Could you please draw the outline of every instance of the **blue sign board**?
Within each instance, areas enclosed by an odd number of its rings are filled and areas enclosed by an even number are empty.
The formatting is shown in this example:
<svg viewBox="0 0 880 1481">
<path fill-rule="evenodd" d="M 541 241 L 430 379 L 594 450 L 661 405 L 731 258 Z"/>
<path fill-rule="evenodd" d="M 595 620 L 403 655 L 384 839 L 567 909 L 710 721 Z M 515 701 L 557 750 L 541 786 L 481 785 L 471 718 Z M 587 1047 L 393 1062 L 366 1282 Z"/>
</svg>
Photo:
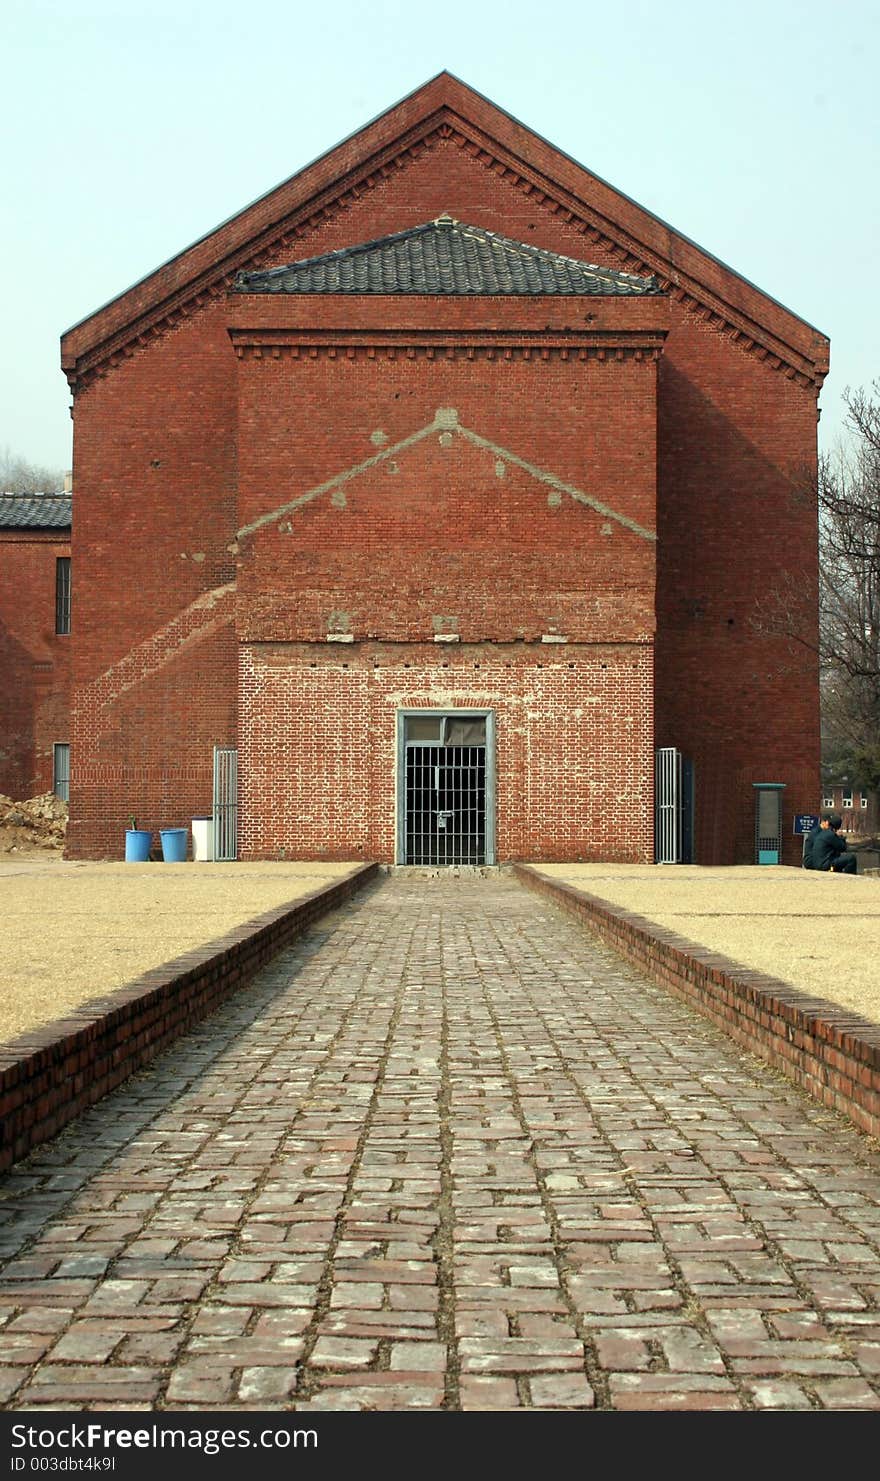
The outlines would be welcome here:
<svg viewBox="0 0 880 1481">
<path fill-rule="evenodd" d="M 818 827 L 820 820 L 819 815 L 805 814 L 794 815 L 793 830 L 794 835 L 806 835 L 813 827 Z"/>
</svg>

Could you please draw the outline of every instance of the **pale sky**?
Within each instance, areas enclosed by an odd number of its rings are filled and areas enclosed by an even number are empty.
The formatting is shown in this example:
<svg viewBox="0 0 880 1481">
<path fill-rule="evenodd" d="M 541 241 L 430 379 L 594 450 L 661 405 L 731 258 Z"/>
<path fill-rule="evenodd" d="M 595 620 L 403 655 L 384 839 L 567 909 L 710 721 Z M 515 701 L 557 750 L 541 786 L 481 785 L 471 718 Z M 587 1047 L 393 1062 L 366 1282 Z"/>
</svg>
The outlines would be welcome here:
<svg viewBox="0 0 880 1481">
<path fill-rule="evenodd" d="M 685 0 L 596 4 L 594 0 L 446 0 L 436 5 L 386 0 L 233 4 L 228 0 L 20 0 L 0 17 L 3 70 L 2 149 L 5 217 L 0 245 L 0 448 L 37 463 L 66 469 L 72 456 L 69 393 L 58 363 L 60 334 L 445 68 L 830 336 L 832 368 L 821 397 L 820 443 L 826 447 L 841 432 L 843 391 L 880 378 L 880 316 L 877 278 L 880 9 L 875 0 L 749 0 L 725 7 Z"/>
</svg>

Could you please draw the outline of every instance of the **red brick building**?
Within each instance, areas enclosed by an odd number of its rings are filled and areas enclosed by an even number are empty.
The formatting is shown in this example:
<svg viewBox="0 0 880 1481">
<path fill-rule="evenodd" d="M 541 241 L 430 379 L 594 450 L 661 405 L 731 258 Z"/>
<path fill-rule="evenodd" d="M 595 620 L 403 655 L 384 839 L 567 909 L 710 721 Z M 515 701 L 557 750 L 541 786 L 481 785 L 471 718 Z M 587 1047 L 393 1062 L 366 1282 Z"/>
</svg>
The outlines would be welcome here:
<svg viewBox="0 0 880 1481">
<path fill-rule="evenodd" d="M 0 793 L 20 800 L 55 790 L 65 798 L 69 773 L 70 714 L 71 550 L 71 496 L 67 494 L 23 495 L 0 492 Z"/>
<path fill-rule="evenodd" d="M 237 748 L 240 857 L 368 857 L 401 862 L 654 857 L 654 749 L 675 748 L 694 769 L 693 856 L 702 864 L 754 858 L 754 782 L 785 783 L 784 815 L 814 808 L 819 782 L 818 686 L 814 661 L 761 627 L 761 611 L 782 569 L 798 571 L 806 637 L 816 632 L 816 511 L 802 500 L 804 473 L 816 464 L 817 396 L 829 358 L 823 335 L 456 80 L 445 73 L 65 334 L 61 354 L 74 395 L 75 689 L 69 853 L 118 856 L 130 813 L 146 827 L 181 826 L 211 810 L 214 746 Z"/>
<path fill-rule="evenodd" d="M 880 823 L 880 810 L 877 793 L 866 788 L 855 786 L 849 781 L 829 781 L 826 777 L 823 781 L 821 798 L 822 810 L 840 813 L 842 820 L 842 833 L 863 838 L 876 836 Z"/>
</svg>

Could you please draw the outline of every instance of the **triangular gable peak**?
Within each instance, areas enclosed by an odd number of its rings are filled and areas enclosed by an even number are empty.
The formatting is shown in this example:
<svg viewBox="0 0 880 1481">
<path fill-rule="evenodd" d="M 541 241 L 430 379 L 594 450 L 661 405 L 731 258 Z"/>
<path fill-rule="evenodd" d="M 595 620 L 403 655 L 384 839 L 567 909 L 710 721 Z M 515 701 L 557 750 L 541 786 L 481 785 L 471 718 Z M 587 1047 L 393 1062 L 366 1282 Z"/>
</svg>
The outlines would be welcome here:
<svg viewBox="0 0 880 1481">
<path fill-rule="evenodd" d="M 828 342 L 825 336 L 637 204 L 575 162 L 445 71 L 309 166 L 248 207 L 66 333 L 62 339 L 62 365 L 74 390 L 95 373 L 102 373 L 234 285 L 238 272 L 262 268 L 309 234 L 442 140 L 462 149 L 485 168 L 528 196 L 531 204 L 551 216 L 561 217 L 590 244 L 616 259 L 622 272 L 658 278 L 658 287 L 742 348 L 801 383 L 820 386 L 828 367 Z"/>
<path fill-rule="evenodd" d="M 463 425 L 455 408 L 439 407 L 430 423 L 410 433 L 398 443 L 383 448 L 361 462 L 343 470 L 321 483 L 264 512 L 236 531 L 235 542 L 229 549 L 238 555 L 243 543 L 271 526 L 279 526 L 280 521 L 327 495 L 344 504 L 344 487 L 384 464 L 396 460 L 416 446 L 437 435 L 444 443 L 457 436 L 470 445 L 491 453 L 496 460 L 496 471 L 511 466 L 526 474 L 528 478 L 550 490 L 550 495 L 560 501 L 565 496 L 649 543 L 656 542 L 656 532 L 598 499 L 595 495 L 563 480 L 552 471 L 535 465 L 510 448 L 498 445 L 472 428 Z"/>
</svg>

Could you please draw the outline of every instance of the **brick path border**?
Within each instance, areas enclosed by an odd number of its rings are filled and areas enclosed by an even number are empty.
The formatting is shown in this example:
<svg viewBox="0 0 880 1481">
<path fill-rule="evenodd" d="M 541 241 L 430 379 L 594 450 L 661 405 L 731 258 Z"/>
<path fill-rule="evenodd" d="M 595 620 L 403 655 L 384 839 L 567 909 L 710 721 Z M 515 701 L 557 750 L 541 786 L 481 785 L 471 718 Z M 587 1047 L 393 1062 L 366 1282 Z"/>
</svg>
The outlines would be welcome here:
<svg viewBox="0 0 880 1481">
<path fill-rule="evenodd" d="M 691 1008 L 712 1020 L 740 1045 L 765 1060 L 824 1105 L 838 1111 L 871 1136 L 880 1137 L 880 1027 L 841 1006 L 799 991 L 779 980 L 691 942 L 642 917 L 543 874 L 535 866 L 515 864 L 512 872 L 526 887 L 548 896 L 584 923 L 588 929 L 655 982 L 685 1000 Z"/>
<path fill-rule="evenodd" d="M 248 983 L 262 967 L 318 918 L 346 901 L 378 873 L 377 864 L 357 865 L 340 879 L 249 920 L 223 936 L 187 952 L 143 974 L 113 992 L 88 1000 L 68 1015 L 8 1042 L 0 1050 L 0 1169 L 8 1168 L 127 1078 L 213 1010 L 230 993 Z"/>
</svg>

